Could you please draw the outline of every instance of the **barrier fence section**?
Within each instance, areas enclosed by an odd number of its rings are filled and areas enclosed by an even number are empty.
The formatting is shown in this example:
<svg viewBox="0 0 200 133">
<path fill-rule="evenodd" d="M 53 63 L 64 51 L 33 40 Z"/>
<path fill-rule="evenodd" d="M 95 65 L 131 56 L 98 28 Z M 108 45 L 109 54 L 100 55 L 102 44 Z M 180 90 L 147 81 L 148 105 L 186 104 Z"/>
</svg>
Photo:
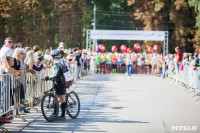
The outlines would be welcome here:
<svg viewBox="0 0 200 133">
<path fill-rule="evenodd" d="M 27 73 L 21 76 L 16 76 L 9 74 L 4 74 L 0 75 L 0 118 L 5 114 L 13 110 L 13 117 L 19 117 L 26 121 L 26 120 L 18 115 L 17 116 L 17 111 L 19 107 L 24 107 L 27 109 L 34 109 L 38 111 L 39 112 L 36 108 L 33 107 L 34 103 L 35 100 L 41 98 L 45 92 L 50 91 L 48 90 L 52 88 L 53 83 L 50 81 L 45 81 L 44 83 L 43 79 L 45 76 L 49 76 L 53 74 L 53 68 L 51 67 L 47 67 L 49 68 L 46 68 L 41 71 L 37 71 L 36 74 Z M 77 71 L 77 64 L 73 64 L 70 66 L 70 70 L 74 81 L 77 81 Z"/>
<path fill-rule="evenodd" d="M 186 65 L 183 66 L 183 70 L 179 70 L 178 72 L 177 66 L 171 65 L 169 65 L 168 72 L 168 76 L 173 79 L 179 82 L 180 82 L 186 87 L 193 90 L 196 94 L 197 95 L 199 95 L 200 93 L 200 68 L 196 68 L 192 66 Z"/>
<path fill-rule="evenodd" d="M 13 109 L 11 108 L 13 105 L 13 100 L 14 100 L 12 96 L 13 95 L 14 81 L 13 83 L 14 79 L 14 76 L 12 75 L 6 74 L 2 74 L 4 75 L 0 75 L 0 116 L 2 116 L 2 115 L 7 113 Z"/>
</svg>

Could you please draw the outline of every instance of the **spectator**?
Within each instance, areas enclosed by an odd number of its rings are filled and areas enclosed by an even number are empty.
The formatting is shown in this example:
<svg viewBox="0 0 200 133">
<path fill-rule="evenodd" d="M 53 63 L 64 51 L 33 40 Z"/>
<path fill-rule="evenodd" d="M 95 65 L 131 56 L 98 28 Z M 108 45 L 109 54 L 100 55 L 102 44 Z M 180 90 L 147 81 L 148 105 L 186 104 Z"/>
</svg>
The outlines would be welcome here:
<svg viewBox="0 0 200 133">
<path fill-rule="evenodd" d="M 195 53 L 194 56 L 195 61 L 194 66 L 195 67 L 197 67 L 199 63 L 199 60 L 198 53 Z"/>
<path fill-rule="evenodd" d="M 24 46 L 22 42 L 23 41 L 17 40 L 14 45 L 15 48 L 23 48 Z"/>
<path fill-rule="evenodd" d="M 163 78 L 165 78 L 165 74 L 167 78 L 168 76 L 168 72 L 169 58 L 167 54 L 164 59 L 164 67 Z"/>
<path fill-rule="evenodd" d="M 14 60 L 14 65 L 12 67 L 21 75 L 23 75 L 23 71 L 21 71 L 25 69 L 22 67 L 21 67 L 20 63 L 20 59 L 23 59 L 24 51 L 24 49 L 20 48 L 16 48 L 13 54 Z M 24 102 L 25 96 L 24 87 L 22 83 L 20 85 L 20 104 L 23 104 Z M 24 110 L 23 109 L 25 108 L 19 107 L 19 114 L 25 114 Z"/>
<path fill-rule="evenodd" d="M 58 50 L 64 50 L 64 44 L 65 43 L 61 42 L 59 44 Z"/>
<path fill-rule="evenodd" d="M 152 59 L 152 74 L 154 74 L 154 75 L 158 73 L 157 69 L 158 71 L 158 58 L 156 54 L 154 54 L 154 57 Z"/>
<path fill-rule="evenodd" d="M 11 48 L 13 43 L 12 40 L 12 38 L 8 37 L 7 37 L 4 42 L 4 44 L 0 51 L 0 62 L 3 56 L 12 56 L 13 54 L 13 52 Z"/>
<path fill-rule="evenodd" d="M 25 47 L 26 52 L 31 51 L 33 49 L 30 47 Z"/>
<path fill-rule="evenodd" d="M 176 47 L 175 50 L 177 54 L 176 55 L 176 63 L 178 74 L 179 72 L 179 68 L 182 63 L 183 56 L 182 52 L 181 52 L 179 47 Z"/>
<path fill-rule="evenodd" d="M 77 81 L 79 79 L 79 75 L 81 71 L 81 66 L 82 60 L 80 51 L 77 50 L 75 54 L 76 59 L 77 63 Z"/>
<path fill-rule="evenodd" d="M 40 51 L 40 47 L 38 45 L 34 45 L 33 50 L 35 54 L 37 51 Z"/>
<path fill-rule="evenodd" d="M 126 59 L 126 63 L 128 75 L 128 79 L 132 78 L 131 77 L 132 67 L 132 59 L 130 54 L 127 54 Z"/>
</svg>

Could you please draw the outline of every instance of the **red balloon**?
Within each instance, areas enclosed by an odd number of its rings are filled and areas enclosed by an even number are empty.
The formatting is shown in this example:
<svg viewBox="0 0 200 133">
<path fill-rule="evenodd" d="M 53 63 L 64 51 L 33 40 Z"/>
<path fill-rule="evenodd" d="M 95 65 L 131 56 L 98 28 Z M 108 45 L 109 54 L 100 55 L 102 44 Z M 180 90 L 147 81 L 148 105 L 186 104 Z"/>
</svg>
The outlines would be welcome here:
<svg viewBox="0 0 200 133">
<path fill-rule="evenodd" d="M 123 50 L 122 53 L 126 53 L 127 51 L 128 50 Z"/>
<path fill-rule="evenodd" d="M 102 52 L 104 52 L 106 48 L 104 48 L 106 47 L 102 44 L 99 45 L 99 50 Z"/>
<path fill-rule="evenodd" d="M 113 45 L 111 50 L 113 53 L 117 52 L 117 46 Z"/>
<path fill-rule="evenodd" d="M 121 48 L 122 53 L 123 51 L 126 52 L 127 50 L 127 46 L 125 45 L 121 45 L 120 50 Z"/>
<path fill-rule="evenodd" d="M 153 52 L 153 51 L 152 47 L 150 47 L 149 46 L 148 51 L 151 55 Z"/>
<path fill-rule="evenodd" d="M 199 48 L 199 52 L 200 54 L 200 50 Z"/>
<path fill-rule="evenodd" d="M 135 45 L 134 43 L 134 48 L 137 52 L 138 51 L 141 49 L 140 44 L 136 43 Z"/>
<path fill-rule="evenodd" d="M 158 45 L 154 45 L 153 49 L 156 51 L 160 50 L 159 49 Z"/>
<path fill-rule="evenodd" d="M 133 52 L 132 51 L 131 48 L 128 48 L 127 51 L 129 53 Z"/>
</svg>

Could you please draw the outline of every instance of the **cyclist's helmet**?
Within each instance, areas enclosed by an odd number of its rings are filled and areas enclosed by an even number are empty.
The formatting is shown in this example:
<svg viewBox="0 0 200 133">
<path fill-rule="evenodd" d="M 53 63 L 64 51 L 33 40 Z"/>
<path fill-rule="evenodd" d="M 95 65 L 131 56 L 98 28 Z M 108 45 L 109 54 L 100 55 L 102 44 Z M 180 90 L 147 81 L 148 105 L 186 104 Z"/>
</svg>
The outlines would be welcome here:
<svg viewBox="0 0 200 133">
<path fill-rule="evenodd" d="M 59 56 L 60 55 L 59 51 L 55 49 L 56 50 L 52 50 L 51 53 L 52 56 Z"/>
</svg>

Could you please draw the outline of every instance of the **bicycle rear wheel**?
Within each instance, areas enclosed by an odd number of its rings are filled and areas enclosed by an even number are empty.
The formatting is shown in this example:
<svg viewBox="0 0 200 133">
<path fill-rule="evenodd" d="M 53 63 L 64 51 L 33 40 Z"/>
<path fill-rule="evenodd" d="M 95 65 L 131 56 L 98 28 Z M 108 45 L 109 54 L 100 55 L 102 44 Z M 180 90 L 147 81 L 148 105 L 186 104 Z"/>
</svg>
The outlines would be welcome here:
<svg viewBox="0 0 200 133">
<path fill-rule="evenodd" d="M 47 121 L 52 122 L 56 120 L 58 116 L 59 110 L 59 106 L 58 102 L 55 98 L 55 97 L 56 96 L 51 93 L 46 93 L 43 97 L 41 101 L 41 110 L 44 117 Z"/>
<path fill-rule="evenodd" d="M 73 119 L 77 118 L 80 112 L 80 101 L 78 95 L 73 91 L 71 91 L 71 92 L 67 94 L 66 98 L 67 104 L 67 108 L 66 109 L 68 110 L 66 110 L 70 118 L 71 117 Z"/>
</svg>

